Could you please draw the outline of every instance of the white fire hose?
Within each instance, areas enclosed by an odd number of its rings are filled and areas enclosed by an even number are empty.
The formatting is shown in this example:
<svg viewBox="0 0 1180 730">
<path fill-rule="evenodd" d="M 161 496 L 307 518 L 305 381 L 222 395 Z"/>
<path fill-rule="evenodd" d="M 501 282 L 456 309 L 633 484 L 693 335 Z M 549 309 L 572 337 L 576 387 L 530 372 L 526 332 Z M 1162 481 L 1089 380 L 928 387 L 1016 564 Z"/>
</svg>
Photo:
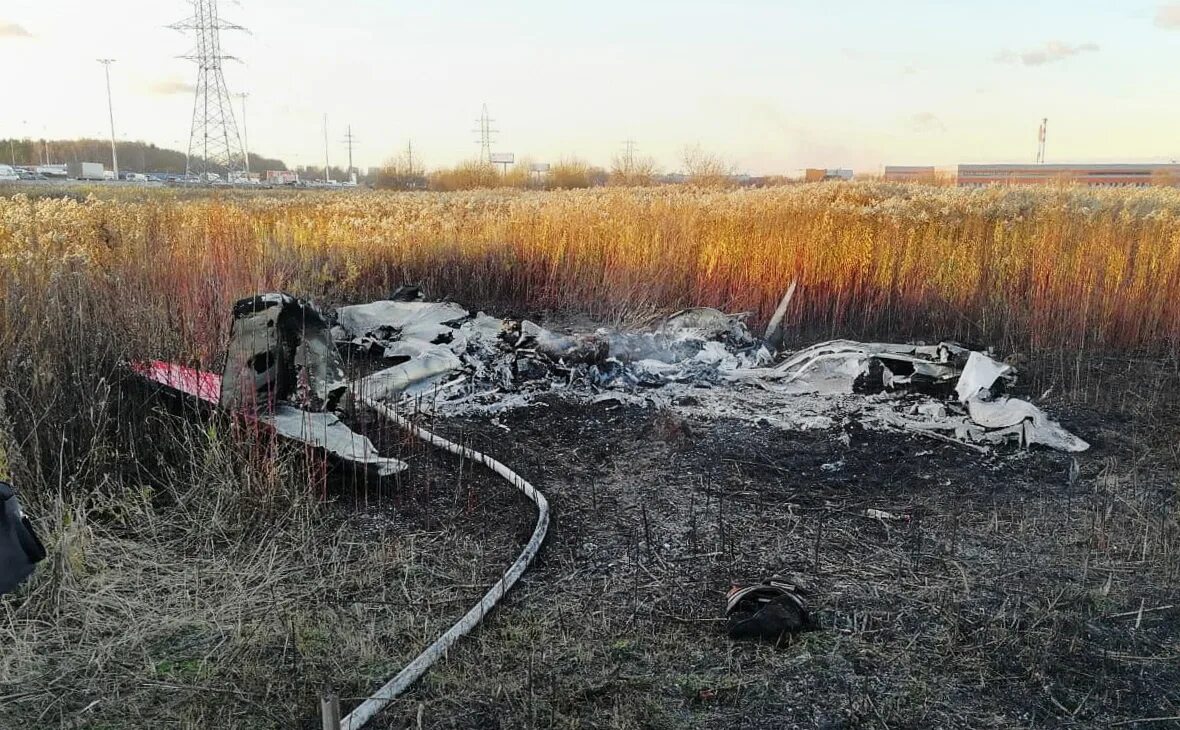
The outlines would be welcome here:
<svg viewBox="0 0 1180 730">
<path fill-rule="evenodd" d="M 536 555 L 546 535 L 549 522 L 549 506 L 546 498 L 527 481 L 500 462 L 470 448 L 453 443 L 417 426 L 387 406 L 371 398 L 358 394 L 358 399 L 395 424 L 429 444 L 484 465 L 505 479 L 535 503 L 538 511 L 536 524 L 531 538 L 515 561 L 478 603 L 387 683 L 341 720 L 340 730 L 357 730 L 371 720 L 385 707 L 403 693 L 435 663 L 460 638 L 476 627 L 487 613 L 492 610 L 523 574 Z"/>
</svg>

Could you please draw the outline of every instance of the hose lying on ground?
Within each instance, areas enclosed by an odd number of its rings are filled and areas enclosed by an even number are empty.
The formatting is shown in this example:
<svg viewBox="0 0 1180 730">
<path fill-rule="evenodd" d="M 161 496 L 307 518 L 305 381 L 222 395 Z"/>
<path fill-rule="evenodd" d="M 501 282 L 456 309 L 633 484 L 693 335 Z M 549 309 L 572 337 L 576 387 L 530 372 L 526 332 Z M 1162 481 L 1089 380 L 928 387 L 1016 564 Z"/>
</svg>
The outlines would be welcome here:
<svg viewBox="0 0 1180 730">
<path fill-rule="evenodd" d="M 387 406 L 371 398 L 360 395 L 358 399 L 395 424 L 427 443 L 486 466 L 509 482 L 535 503 L 538 511 L 536 524 L 531 538 L 515 561 L 474 607 L 374 694 L 341 720 L 340 730 L 356 730 L 363 726 L 425 673 L 458 639 L 471 631 L 519 579 L 536 555 L 545 537 L 549 522 L 549 507 L 546 498 L 528 482 L 502 463 L 470 448 L 453 443 L 417 426 Z"/>
</svg>

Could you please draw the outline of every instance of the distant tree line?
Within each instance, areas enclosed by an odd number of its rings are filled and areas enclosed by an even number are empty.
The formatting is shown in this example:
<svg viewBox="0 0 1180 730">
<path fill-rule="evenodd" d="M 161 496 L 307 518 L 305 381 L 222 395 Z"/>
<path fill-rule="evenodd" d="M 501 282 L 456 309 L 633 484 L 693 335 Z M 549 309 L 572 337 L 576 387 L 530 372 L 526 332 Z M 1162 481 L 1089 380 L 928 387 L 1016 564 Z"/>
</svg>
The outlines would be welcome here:
<svg viewBox="0 0 1180 730">
<path fill-rule="evenodd" d="M 532 161 L 526 158 L 506 167 L 476 160 L 462 162 L 452 167 L 427 171 L 419 160 L 412 160 L 405 154 L 389 159 L 367 182 L 378 188 L 400 190 L 424 189 L 446 191 L 486 188 L 557 189 L 589 188 L 607 185 L 632 187 L 657 185 L 672 182 L 711 187 L 730 187 L 738 184 L 734 165 L 721 157 L 694 146 L 685 148 L 682 161 L 684 172 L 664 176 L 653 158 L 631 154 L 615 156 L 609 170 L 576 158 L 565 158 L 541 170 L 535 170 Z"/>
<path fill-rule="evenodd" d="M 291 169 L 296 172 L 300 180 L 313 181 L 322 181 L 324 178 L 324 167 L 321 165 L 299 165 L 289 169 Z M 350 180 L 350 174 L 345 168 L 333 165 L 329 167 L 330 178 L 334 181 L 341 182 Z"/>
<path fill-rule="evenodd" d="M 444 191 L 483 188 L 560 189 L 583 188 L 611 185 L 632 187 L 676 183 L 707 187 L 728 187 L 741 184 L 772 185 L 789 183 L 789 179 L 773 177 L 740 180 L 732 163 L 697 146 L 689 146 L 683 151 L 682 172 L 664 174 L 652 158 L 632 155 L 617 155 L 608 169 L 572 157 L 562 159 L 542 171 L 534 169 L 533 161 L 525 158 L 507 167 L 474 160 L 465 161 L 451 167 L 428 170 L 421 160 L 407 152 L 389 159 L 381 167 L 358 173 L 359 184 L 389 190 L 431 190 Z M 108 140 L 86 138 L 73 140 L 0 139 L 0 163 L 28 166 L 74 162 L 97 162 L 112 169 L 110 145 Z M 160 172 L 178 174 L 186 172 L 186 153 L 143 142 L 118 142 L 120 170 L 131 172 Z M 294 170 L 302 181 L 324 180 L 324 166 L 308 165 L 289 167 L 281 160 L 250 154 L 250 171 L 264 175 L 267 170 Z M 332 166 L 329 171 L 332 181 L 349 181 L 349 171 L 339 166 Z M 227 170 L 214 166 L 213 171 L 224 174 Z"/>
<path fill-rule="evenodd" d="M 98 162 L 108 169 L 113 167 L 109 140 L 89 139 L 59 140 L 5 139 L 0 141 L 0 164 L 14 164 L 20 166 L 33 166 L 45 164 L 64 164 L 70 162 Z M 117 142 L 120 171 L 181 173 L 186 171 L 186 152 L 159 147 L 153 143 L 137 142 Z M 267 170 L 287 170 L 286 164 L 280 160 L 264 157 L 250 153 L 250 168 L 252 172 L 263 172 Z M 225 169 L 218 169 L 215 165 L 214 171 L 224 173 Z"/>
</svg>

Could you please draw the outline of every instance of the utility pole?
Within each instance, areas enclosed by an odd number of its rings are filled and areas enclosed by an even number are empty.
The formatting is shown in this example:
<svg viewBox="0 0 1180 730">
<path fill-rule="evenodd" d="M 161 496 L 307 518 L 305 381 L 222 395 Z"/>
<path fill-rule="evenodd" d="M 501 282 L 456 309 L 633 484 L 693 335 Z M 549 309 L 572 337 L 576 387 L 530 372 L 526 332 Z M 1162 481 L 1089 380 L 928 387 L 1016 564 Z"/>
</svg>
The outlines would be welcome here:
<svg viewBox="0 0 1180 730">
<path fill-rule="evenodd" d="M 414 175 L 413 154 L 412 140 L 408 140 L 407 145 L 407 164 L 408 168 L 407 173 L 409 175 Z"/>
<path fill-rule="evenodd" d="M 112 155 L 112 163 L 115 180 L 119 180 L 119 170 L 117 153 L 115 129 L 113 117 L 113 106 L 111 92 L 109 70 L 110 64 L 114 62 L 114 59 L 98 59 L 98 62 L 104 65 L 106 78 L 106 83 L 108 98 L 108 108 L 110 120 L 111 143 Z"/>
<path fill-rule="evenodd" d="M 353 148 L 356 138 L 352 133 L 350 123 L 347 127 L 347 131 L 343 141 L 347 144 L 348 154 L 348 173 L 351 180 L 355 173 L 353 161 Z"/>
<path fill-rule="evenodd" d="M 328 115 L 324 112 L 323 119 L 324 145 L 325 160 L 324 175 L 325 183 L 329 183 L 330 181 L 329 153 L 328 146 L 328 134 L 327 121 Z"/>
<path fill-rule="evenodd" d="M 242 122 L 243 144 L 243 149 L 245 161 L 245 171 L 247 175 L 247 180 L 249 179 L 250 167 L 248 140 L 246 117 L 246 99 L 249 94 L 245 92 L 237 94 L 241 100 L 242 108 Z"/>
<path fill-rule="evenodd" d="M 1038 134 L 1038 139 L 1037 164 L 1045 164 L 1045 152 L 1047 132 L 1047 118 L 1043 118 Z"/>
</svg>

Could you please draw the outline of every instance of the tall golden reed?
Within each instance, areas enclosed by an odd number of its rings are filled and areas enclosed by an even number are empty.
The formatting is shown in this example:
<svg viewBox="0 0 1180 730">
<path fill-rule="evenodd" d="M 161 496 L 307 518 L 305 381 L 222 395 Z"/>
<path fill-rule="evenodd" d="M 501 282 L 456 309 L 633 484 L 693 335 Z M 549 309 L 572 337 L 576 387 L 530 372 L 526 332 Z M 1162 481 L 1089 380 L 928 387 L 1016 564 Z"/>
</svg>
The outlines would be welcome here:
<svg viewBox="0 0 1180 730">
<path fill-rule="evenodd" d="M 1032 351 L 1053 348 L 1174 351 L 1180 338 L 1180 192 L 1174 190 L 996 189 L 978 190 L 854 182 L 733 191 L 679 187 L 577 190 L 562 192 L 482 191 L 460 193 L 230 194 L 220 197 L 188 197 L 170 193 L 73 199 L 0 198 L 0 321 L 0 343 L 21 329 L 39 292 L 50 292 L 62 275 L 85 282 L 95 301 L 106 302 L 112 321 L 142 322 L 144 312 L 165 323 L 156 341 L 204 360 L 221 347 L 227 302 L 258 290 L 283 289 L 331 303 L 379 296 L 403 281 L 423 282 L 430 293 L 486 307 L 569 308 L 607 317 L 638 309 L 710 305 L 733 311 L 750 310 L 763 322 L 791 280 L 801 282 L 789 319 L 799 336 L 955 338 Z"/>
</svg>

